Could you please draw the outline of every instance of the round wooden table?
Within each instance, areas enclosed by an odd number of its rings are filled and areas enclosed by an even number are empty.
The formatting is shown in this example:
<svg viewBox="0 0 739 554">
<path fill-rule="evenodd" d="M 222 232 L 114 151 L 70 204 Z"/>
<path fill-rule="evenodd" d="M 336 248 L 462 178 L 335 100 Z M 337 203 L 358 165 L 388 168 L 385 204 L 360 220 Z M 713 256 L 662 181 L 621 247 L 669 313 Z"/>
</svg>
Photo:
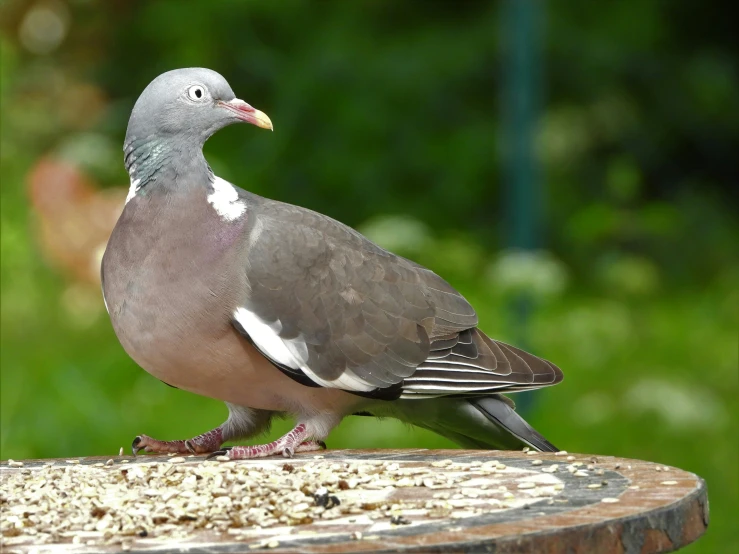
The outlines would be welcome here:
<svg viewBox="0 0 739 554">
<path fill-rule="evenodd" d="M 321 453 L 235 462 L 203 461 L 203 457 L 144 456 L 61 460 L 3 461 L 0 465 L 0 503 L 3 552 L 222 552 L 358 553 L 363 552 L 651 553 L 674 551 L 700 538 L 708 525 L 708 505 L 705 482 L 694 474 L 648 462 L 582 454 L 451 450 L 328 450 Z"/>
</svg>

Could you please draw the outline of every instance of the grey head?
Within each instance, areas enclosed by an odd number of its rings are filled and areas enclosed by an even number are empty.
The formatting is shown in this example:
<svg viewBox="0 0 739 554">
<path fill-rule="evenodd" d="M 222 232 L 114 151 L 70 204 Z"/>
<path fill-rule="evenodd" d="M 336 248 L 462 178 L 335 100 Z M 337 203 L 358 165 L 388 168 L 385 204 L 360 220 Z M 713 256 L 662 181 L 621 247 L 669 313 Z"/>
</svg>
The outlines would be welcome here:
<svg viewBox="0 0 739 554">
<path fill-rule="evenodd" d="M 236 122 L 247 122 L 262 128 L 272 129 L 272 123 L 265 114 L 237 98 L 225 78 L 215 71 L 203 68 L 185 68 L 165 72 L 154 79 L 140 95 L 134 107 L 129 120 L 124 147 L 126 166 L 132 179 L 148 180 L 165 159 L 194 160 L 202 159 L 202 146 L 207 139 L 220 129 Z"/>
</svg>

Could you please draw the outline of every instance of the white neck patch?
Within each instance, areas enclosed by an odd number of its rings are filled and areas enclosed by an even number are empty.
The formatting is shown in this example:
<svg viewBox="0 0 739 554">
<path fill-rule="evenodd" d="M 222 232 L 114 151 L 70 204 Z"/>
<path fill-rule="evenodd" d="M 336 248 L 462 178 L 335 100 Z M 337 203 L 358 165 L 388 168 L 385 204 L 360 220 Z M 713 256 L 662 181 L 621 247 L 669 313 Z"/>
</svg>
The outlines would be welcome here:
<svg viewBox="0 0 739 554">
<path fill-rule="evenodd" d="M 129 191 L 125 201 L 126 204 L 135 196 L 137 191 L 138 191 L 140 182 L 141 182 L 141 179 L 131 179 Z"/>
<path fill-rule="evenodd" d="M 227 221 L 233 221 L 243 215 L 246 210 L 246 203 L 239 199 L 238 193 L 235 187 L 230 183 L 214 175 L 212 183 L 213 191 L 206 199 L 210 203 L 221 218 Z"/>
</svg>

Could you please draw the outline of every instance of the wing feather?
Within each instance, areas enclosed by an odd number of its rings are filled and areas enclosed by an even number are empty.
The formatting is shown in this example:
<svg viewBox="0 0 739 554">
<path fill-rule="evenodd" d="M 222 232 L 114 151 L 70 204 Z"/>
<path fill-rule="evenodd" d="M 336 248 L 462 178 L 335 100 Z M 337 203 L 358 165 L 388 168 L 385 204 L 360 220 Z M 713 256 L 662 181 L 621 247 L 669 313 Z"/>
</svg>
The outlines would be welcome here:
<svg viewBox="0 0 739 554">
<path fill-rule="evenodd" d="M 555 365 L 513 347 L 489 338 L 476 328 L 478 321 L 473 307 L 441 277 L 413 262 L 387 252 L 345 225 L 316 212 L 250 195 L 247 200 L 247 264 L 245 268 L 248 296 L 239 300 L 234 313 L 236 327 L 251 339 L 263 354 L 291 376 L 299 375 L 321 386 L 340 388 L 366 396 L 418 398 L 454 394 L 482 394 L 494 390 L 523 390 L 557 383 L 563 376 Z"/>
<path fill-rule="evenodd" d="M 454 394 L 473 395 L 495 391 L 517 392 L 554 384 L 562 380 L 562 372 L 552 363 L 532 355 L 518 348 L 491 339 L 477 329 L 460 332 L 457 343 L 450 348 L 435 350 L 435 341 L 431 345 L 430 357 L 421 364 L 413 375 L 403 381 L 403 398 L 424 398 Z M 447 337 L 439 340 L 447 347 L 453 341 Z M 476 351 L 478 356 L 471 356 Z"/>
</svg>

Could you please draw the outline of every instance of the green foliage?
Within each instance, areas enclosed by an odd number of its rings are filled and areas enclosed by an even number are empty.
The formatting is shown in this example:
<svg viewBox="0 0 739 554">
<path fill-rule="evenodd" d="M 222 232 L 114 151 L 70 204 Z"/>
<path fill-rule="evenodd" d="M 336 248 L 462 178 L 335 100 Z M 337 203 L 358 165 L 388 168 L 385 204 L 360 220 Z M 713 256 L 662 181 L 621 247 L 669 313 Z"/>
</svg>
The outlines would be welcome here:
<svg viewBox="0 0 739 554">
<path fill-rule="evenodd" d="M 605 4 L 579 1 L 547 3 L 544 108 L 536 145 L 545 175 L 546 219 L 540 242 L 546 250 L 524 253 L 505 249 L 507 213 L 501 199 L 501 22 L 497 3 L 356 1 L 321 4 L 298 0 L 279 2 L 72 2 L 57 15 L 65 28 L 58 46 L 28 34 L 29 2 L 5 5 L 0 49 L 2 289 L 0 447 L 2 458 L 112 454 L 141 432 L 165 439 L 191 437 L 223 421 L 223 404 L 166 387 L 136 366 L 121 349 L 108 322 L 97 285 L 78 276 L 82 270 L 51 255 L 42 232 L 46 218 L 27 183 L 42 156 L 51 155 L 80 169 L 96 189 L 116 193 L 128 186 L 119 150 L 132 104 L 151 78 L 173 67 L 206 66 L 223 73 L 239 96 L 270 115 L 276 130 L 272 135 L 242 126 L 225 129 L 208 142 L 205 154 L 218 175 L 260 194 L 316 209 L 357 227 L 382 244 L 437 271 L 464 293 L 479 311 L 482 328 L 496 338 L 518 342 L 561 366 L 567 378 L 560 386 L 536 393 L 529 421 L 556 444 L 566 450 L 647 459 L 695 472 L 707 479 L 713 520 L 707 536 L 686 552 L 727 552 L 739 547 L 730 523 L 738 515 L 737 356 L 739 223 L 737 219 L 739 109 L 734 32 L 715 2 L 632 0 Z M 392 422 L 349 417 L 329 438 L 329 447 L 450 447 L 445 439 Z M 513 295 L 528 297 L 534 310 L 523 332 L 510 307 Z M 289 422 L 278 422 L 270 436 L 286 431 Z"/>
</svg>

